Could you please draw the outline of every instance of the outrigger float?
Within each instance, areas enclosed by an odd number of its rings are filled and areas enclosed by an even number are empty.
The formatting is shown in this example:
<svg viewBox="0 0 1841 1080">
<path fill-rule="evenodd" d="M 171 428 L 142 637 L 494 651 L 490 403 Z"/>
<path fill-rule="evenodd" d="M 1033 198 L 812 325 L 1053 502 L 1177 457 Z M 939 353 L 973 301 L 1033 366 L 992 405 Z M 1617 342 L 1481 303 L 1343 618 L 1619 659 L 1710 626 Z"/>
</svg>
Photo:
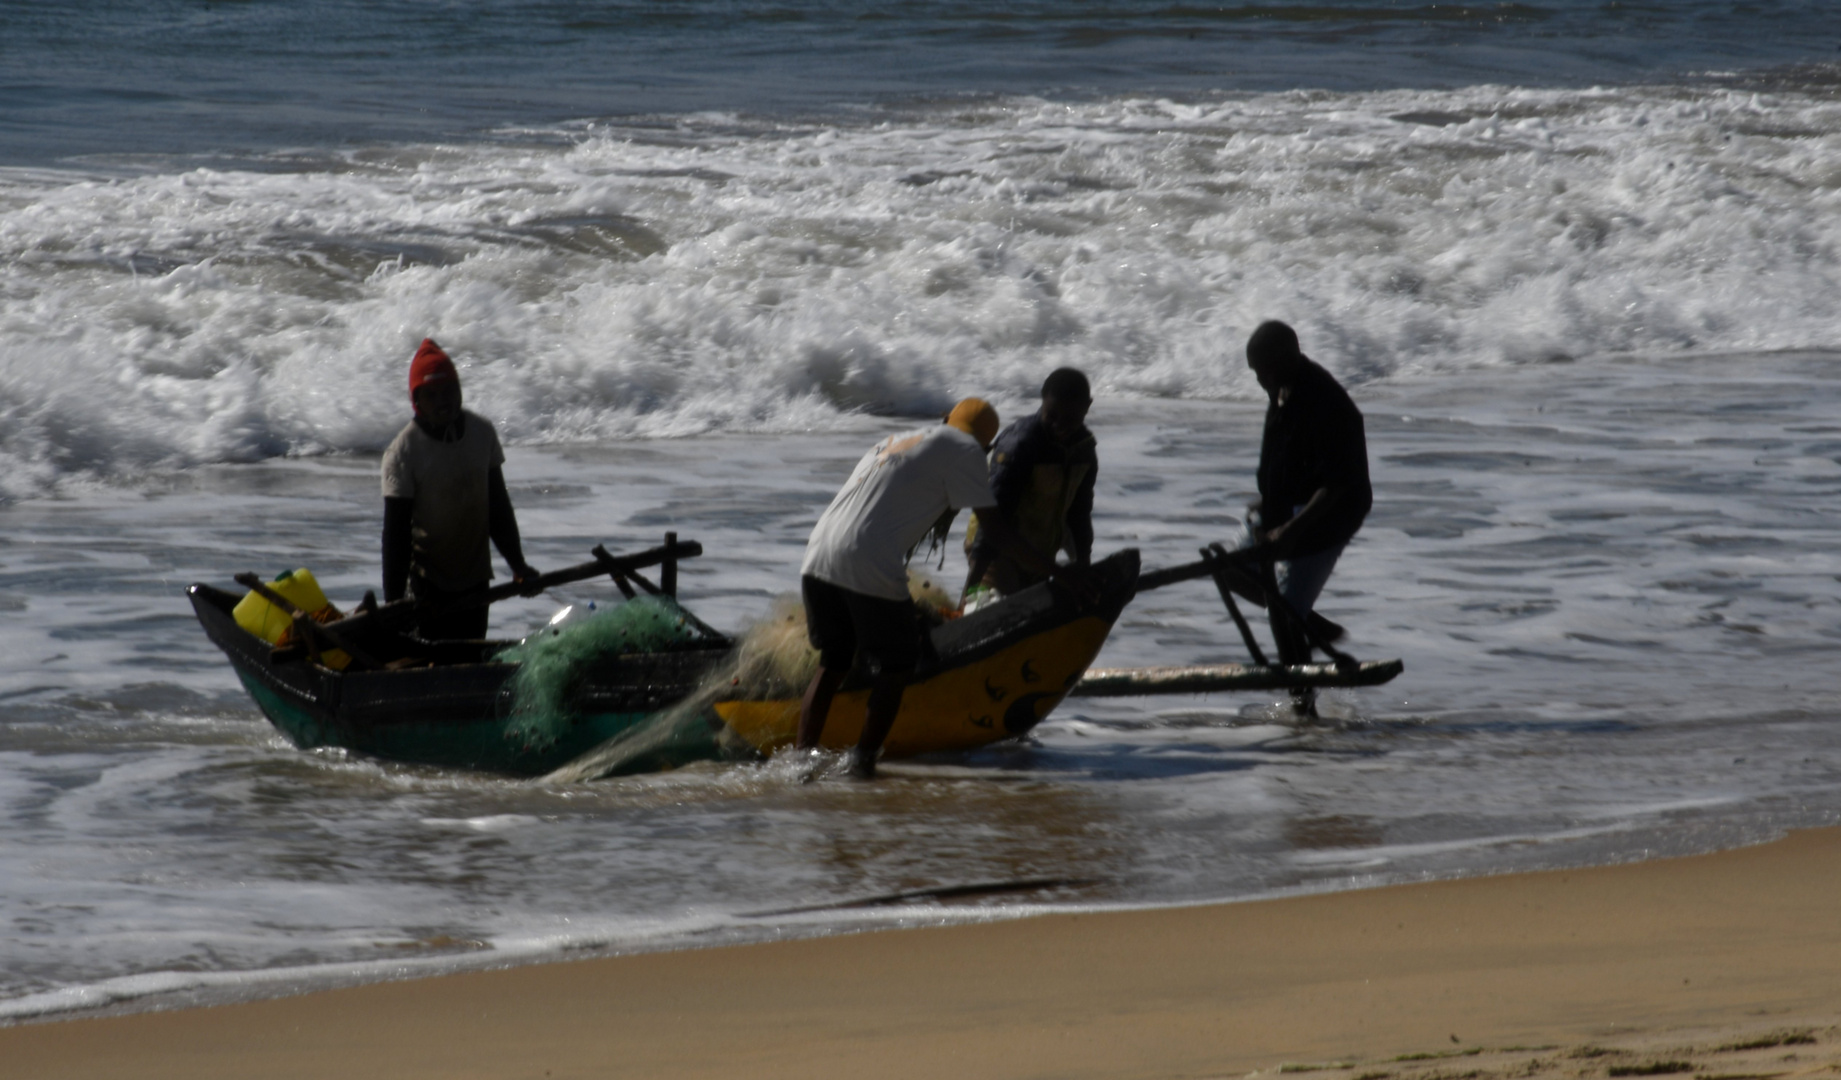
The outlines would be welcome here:
<svg viewBox="0 0 1841 1080">
<path fill-rule="evenodd" d="M 736 643 L 685 613 L 698 632 L 693 639 L 658 651 L 610 655 L 598 660 L 571 690 L 572 716 L 555 740 L 536 743 L 519 735 L 505 705 L 517 664 L 496 659 L 513 641 L 424 641 L 409 632 L 418 614 L 411 600 L 379 605 L 370 597 L 346 617 L 322 623 L 250 573 L 235 579 L 291 618 L 293 641 L 280 647 L 240 626 L 233 612 L 246 595 L 196 583 L 187 592 L 207 636 L 225 652 L 240 680 L 272 723 L 300 748 L 335 746 L 383 759 L 525 776 L 544 776 L 634 732 L 649 719 L 702 693 L 702 723 L 680 724 L 599 772 L 576 767 L 567 774 L 578 777 L 649 771 L 705 760 L 757 758 L 792 743 L 799 701 L 728 696 L 710 685 Z M 1128 548 L 1092 565 L 1097 592 L 1087 601 L 1044 583 L 933 628 L 883 752 L 892 757 L 968 749 L 1027 734 L 1066 697 L 1104 697 L 1369 686 L 1387 682 L 1404 670 L 1400 660 L 1360 662 L 1332 648 L 1327 624 L 1296 621 L 1329 663 L 1286 665 L 1268 663 L 1235 599 L 1280 604 L 1270 574 L 1216 544 L 1198 562 L 1141 575 L 1137 550 Z M 1090 669 L 1121 611 L 1140 592 L 1202 577 L 1213 579 L 1254 660 L 1251 665 Z M 702 554 L 701 545 L 667 534 L 664 546 L 622 556 L 595 547 L 594 561 L 540 577 L 540 590 L 607 575 L 629 599 L 642 591 L 675 600 L 678 561 Z M 869 681 L 865 671 L 848 676 L 833 705 L 823 744 L 837 750 L 854 745 L 863 724 Z M 516 585 L 501 585 L 470 600 L 477 605 L 519 594 Z M 642 572 L 657 566 L 657 585 Z"/>
</svg>

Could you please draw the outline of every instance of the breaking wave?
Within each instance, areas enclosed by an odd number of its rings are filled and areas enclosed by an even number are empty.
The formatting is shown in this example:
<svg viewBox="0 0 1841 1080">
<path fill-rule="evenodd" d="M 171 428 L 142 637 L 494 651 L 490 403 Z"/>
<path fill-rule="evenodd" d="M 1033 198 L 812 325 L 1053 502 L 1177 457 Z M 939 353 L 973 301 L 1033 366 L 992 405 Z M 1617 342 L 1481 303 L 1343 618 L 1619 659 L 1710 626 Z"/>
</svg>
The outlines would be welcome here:
<svg viewBox="0 0 1841 1080">
<path fill-rule="evenodd" d="M 1106 396 L 1251 397 L 1258 391 L 1238 361 L 1243 336 L 1264 317 L 1292 320 L 1312 354 L 1355 384 L 1405 373 L 1650 355 L 1834 346 L 1841 105 L 1816 88 L 1708 84 L 1696 87 L 1277 93 L 1187 103 L 1137 98 L 1082 104 L 1013 99 L 863 111 L 855 123 L 768 122 L 717 113 L 502 133 L 476 144 L 391 146 L 196 162 L 168 157 L 96 164 L 87 172 L 0 169 L 0 497 L 40 495 L 76 478 L 116 480 L 159 469 L 278 456 L 378 452 L 407 418 L 403 376 L 415 342 L 432 334 L 458 358 L 471 406 L 492 418 L 508 441 L 530 443 L 820 428 L 851 411 L 924 415 L 969 392 L 1019 404 L 1053 366 L 1081 366 Z"/>
</svg>

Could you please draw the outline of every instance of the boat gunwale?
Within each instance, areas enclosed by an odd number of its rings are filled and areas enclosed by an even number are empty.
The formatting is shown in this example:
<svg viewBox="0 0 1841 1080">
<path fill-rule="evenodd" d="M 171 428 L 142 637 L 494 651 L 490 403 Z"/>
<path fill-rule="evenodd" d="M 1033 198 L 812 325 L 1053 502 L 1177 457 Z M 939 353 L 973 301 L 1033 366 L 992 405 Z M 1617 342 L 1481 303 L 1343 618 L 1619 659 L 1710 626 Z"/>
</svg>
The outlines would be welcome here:
<svg viewBox="0 0 1841 1080">
<path fill-rule="evenodd" d="M 208 635 L 239 668 L 250 668 L 264 676 L 263 681 L 324 709 L 345 712 L 339 704 L 326 704 L 324 698 L 347 699 L 346 689 L 360 691 L 386 687 L 404 689 L 416 682 L 452 682 L 456 676 L 498 675 L 492 694 L 518 668 L 518 663 L 493 660 L 444 664 L 390 671 L 336 671 L 304 659 L 284 665 L 275 663 L 265 655 L 270 645 L 235 623 L 230 609 L 239 598 L 234 594 L 202 582 L 187 589 Z M 1003 649 L 1016 639 L 1083 617 L 1097 616 L 1113 623 L 1135 593 L 1137 551 L 1128 547 L 1093 564 L 1095 570 L 1112 565 L 1118 578 L 1108 584 L 1100 601 L 1082 604 L 1045 582 L 1006 599 L 1021 606 L 986 608 L 992 615 L 980 620 L 978 612 L 933 628 L 928 637 L 946 634 L 948 649 L 932 653 L 908 678 L 914 683 L 950 668 L 977 662 Z M 613 659 L 617 666 L 636 667 L 668 657 L 729 652 L 734 642 L 693 642 L 683 648 L 628 654 Z M 294 667 L 325 686 L 316 694 L 298 688 L 283 673 Z M 849 673 L 842 690 L 868 686 L 871 675 L 860 666 Z M 517 642 L 488 640 L 487 647 L 508 648 Z M 979 632 L 961 644 L 950 639 L 967 634 L 968 629 Z M 206 609 L 219 618 L 204 618 Z M 994 621 L 988 630 L 979 624 Z"/>
<path fill-rule="evenodd" d="M 271 645 L 236 624 L 228 608 L 238 599 L 228 592 L 200 582 L 187 589 L 207 635 L 225 654 L 239 674 L 293 698 L 316 715 L 318 722 L 343 730 L 416 723 L 459 726 L 474 723 L 491 714 L 504 685 L 518 667 L 517 663 L 493 661 L 451 663 L 391 671 L 336 671 L 305 659 L 278 665 L 267 658 Z M 705 660 L 693 678 L 682 682 L 631 684 L 630 692 L 640 699 L 637 708 L 656 708 L 690 692 L 730 646 L 712 643 L 684 649 L 624 655 L 618 659 L 621 667 L 638 668 L 650 661 L 656 666 L 690 668 Z M 603 696 L 619 693 L 623 684 L 604 684 Z M 671 696 L 646 693 L 653 687 L 682 692 Z M 684 658 L 677 664 L 657 662 L 665 658 Z M 507 647 L 516 642 L 492 642 L 490 646 Z M 630 711 L 613 706 L 609 711 Z"/>
</svg>

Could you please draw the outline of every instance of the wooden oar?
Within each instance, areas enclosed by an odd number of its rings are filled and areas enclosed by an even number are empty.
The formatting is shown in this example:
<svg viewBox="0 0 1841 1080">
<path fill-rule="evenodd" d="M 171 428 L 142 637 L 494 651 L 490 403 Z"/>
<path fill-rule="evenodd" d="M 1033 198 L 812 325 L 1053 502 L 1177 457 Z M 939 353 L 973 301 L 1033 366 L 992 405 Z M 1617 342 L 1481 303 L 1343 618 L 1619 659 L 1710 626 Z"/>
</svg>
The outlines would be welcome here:
<svg viewBox="0 0 1841 1080">
<path fill-rule="evenodd" d="M 635 577 L 638 569 L 661 564 L 675 564 L 676 559 L 700 556 L 703 550 L 699 541 L 674 541 L 633 555 L 617 556 L 607 554 L 603 547 L 597 546 L 595 560 L 542 575 L 529 583 L 510 582 L 467 596 L 457 598 L 435 609 L 435 613 L 444 614 L 490 604 L 515 596 L 532 596 L 555 586 L 586 580 L 603 575 Z"/>
<path fill-rule="evenodd" d="M 674 567 L 677 560 L 702 555 L 702 545 L 695 540 L 678 541 L 672 533 L 667 544 L 630 555 L 614 555 L 544 574 L 527 583 L 508 583 L 455 599 L 437 607 L 423 608 L 412 598 L 400 599 L 368 611 L 357 611 L 330 625 L 350 633 L 374 623 L 392 629 L 400 629 L 415 620 L 424 610 L 437 615 L 472 609 L 518 595 L 532 595 L 557 586 L 587 580 L 604 575 L 630 575 L 637 569 L 663 564 Z"/>
</svg>

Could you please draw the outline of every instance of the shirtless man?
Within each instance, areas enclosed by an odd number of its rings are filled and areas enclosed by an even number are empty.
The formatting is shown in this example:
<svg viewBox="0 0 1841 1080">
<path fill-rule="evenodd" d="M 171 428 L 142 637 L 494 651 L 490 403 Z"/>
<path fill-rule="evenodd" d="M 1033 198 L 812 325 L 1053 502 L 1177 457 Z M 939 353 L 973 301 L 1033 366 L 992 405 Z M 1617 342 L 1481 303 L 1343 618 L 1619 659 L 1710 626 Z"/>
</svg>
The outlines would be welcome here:
<svg viewBox="0 0 1841 1080">
<path fill-rule="evenodd" d="M 423 340 L 413 359 L 408 382 L 415 416 L 386 449 L 382 465 L 382 489 L 385 505 L 382 560 L 385 601 L 401 600 L 406 591 L 422 606 L 417 633 L 426 640 L 477 640 L 485 638 L 489 611 L 485 605 L 442 614 L 437 609 L 447 603 L 484 590 L 493 575 L 488 538 L 504 557 L 520 585 L 539 576 L 523 559 L 519 530 L 501 470 L 504 457 L 496 432 L 487 420 L 463 409 L 458 374 L 449 356 L 431 339 Z"/>
</svg>

